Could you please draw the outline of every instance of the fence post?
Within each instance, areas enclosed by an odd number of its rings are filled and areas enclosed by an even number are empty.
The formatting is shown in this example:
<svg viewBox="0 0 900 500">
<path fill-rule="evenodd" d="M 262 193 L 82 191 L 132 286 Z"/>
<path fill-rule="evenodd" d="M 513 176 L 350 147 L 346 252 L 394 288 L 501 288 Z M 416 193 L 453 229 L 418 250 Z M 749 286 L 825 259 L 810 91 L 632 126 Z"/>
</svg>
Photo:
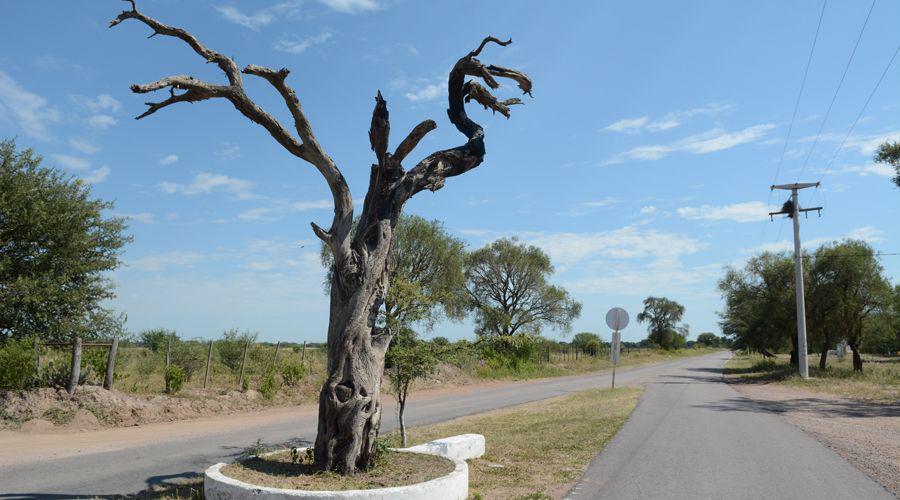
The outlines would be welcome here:
<svg viewBox="0 0 900 500">
<path fill-rule="evenodd" d="M 115 362 L 119 340 L 118 338 L 114 338 L 109 349 L 107 366 L 105 376 L 103 387 L 108 390 L 112 389 L 114 377 Z"/>
<path fill-rule="evenodd" d="M 241 364 L 239 382 L 239 390 L 242 390 L 243 384 L 244 375 L 247 352 L 249 347 L 250 341 L 248 340 L 245 345 Z"/>
<path fill-rule="evenodd" d="M 165 363 L 165 369 L 167 372 L 170 366 L 171 350 L 171 340 L 170 338 L 167 342 L 166 354 Z"/>
<path fill-rule="evenodd" d="M 35 358 L 35 385 L 38 385 L 40 381 L 40 347 L 39 336 L 35 332 L 33 342 L 34 342 Z"/>
<path fill-rule="evenodd" d="M 82 355 L 82 339 L 79 337 L 75 337 L 73 344 L 72 357 L 72 364 L 70 378 L 68 388 L 68 395 L 73 396 L 74 395 L 80 375 L 80 367 Z"/>
<path fill-rule="evenodd" d="M 208 385 L 210 368 L 211 362 L 212 351 L 213 341 L 210 339 L 208 347 L 208 353 L 206 367 L 205 372 L 204 385 L 204 389 L 206 389 Z"/>
<path fill-rule="evenodd" d="M 305 365 L 306 345 L 306 341 L 304 341 L 303 344 L 302 352 L 301 357 L 301 365 Z"/>
<path fill-rule="evenodd" d="M 275 350 L 273 358 L 272 367 L 273 371 L 277 366 L 277 361 L 280 344 L 280 341 L 276 343 Z"/>
</svg>

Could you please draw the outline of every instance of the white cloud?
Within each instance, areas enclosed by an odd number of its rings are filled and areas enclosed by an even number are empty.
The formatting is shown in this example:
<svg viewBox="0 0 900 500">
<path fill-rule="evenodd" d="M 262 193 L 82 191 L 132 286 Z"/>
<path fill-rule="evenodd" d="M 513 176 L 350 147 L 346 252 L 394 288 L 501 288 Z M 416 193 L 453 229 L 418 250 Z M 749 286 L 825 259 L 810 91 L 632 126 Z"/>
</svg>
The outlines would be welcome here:
<svg viewBox="0 0 900 500">
<path fill-rule="evenodd" d="M 321 0 L 319 1 L 334 10 L 341 12 L 352 14 L 368 11 L 379 10 L 379 3 L 375 0 Z"/>
<path fill-rule="evenodd" d="M 646 215 L 653 214 L 657 212 L 657 208 L 654 206 L 645 206 L 640 209 L 640 214 L 642 214 Z"/>
<path fill-rule="evenodd" d="M 103 113 L 108 112 L 115 113 L 121 110 L 122 106 L 121 102 L 120 102 L 109 94 L 101 94 L 94 98 L 88 98 L 81 96 L 72 96 L 77 103 L 93 113 Z"/>
<path fill-rule="evenodd" d="M 761 124 L 748 127 L 738 131 L 730 132 L 718 128 L 699 134 L 693 135 L 670 144 L 662 144 L 639 146 L 626 151 L 604 161 L 603 165 L 619 164 L 628 159 L 633 160 L 658 160 L 676 152 L 684 152 L 694 154 L 706 154 L 731 148 L 744 144 L 756 142 L 770 130 L 777 126 L 773 124 Z"/>
<path fill-rule="evenodd" d="M 5 72 L 0 69 L 0 118 L 18 124 L 26 134 L 40 140 L 50 140 L 50 135 L 47 127 L 49 123 L 55 123 L 60 121 L 60 113 L 48 105 L 46 99 L 21 87 L 14 79 Z"/>
<path fill-rule="evenodd" d="M 131 214 L 125 213 L 114 213 L 115 216 L 142 223 L 151 224 L 156 222 L 155 214 L 144 212 L 139 213 L 135 213 Z"/>
<path fill-rule="evenodd" d="M 108 176 L 111 170 L 110 167 L 104 165 L 96 170 L 92 170 L 89 175 L 83 176 L 82 179 L 85 182 L 89 184 L 95 184 L 104 181 Z"/>
<path fill-rule="evenodd" d="M 240 147 L 237 143 L 229 142 L 222 142 L 219 147 L 213 154 L 223 160 L 233 160 L 241 156 L 241 151 Z"/>
<path fill-rule="evenodd" d="M 298 202 L 291 204 L 291 209 L 298 211 L 303 211 L 323 209 L 330 209 L 334 207 L 333 201 L 329 199 L 323 199 L 319 200 Z"/>
<path fill-rule="evenodd" d="M 173 164 L 179 161 L 179 157 L 177 155 L 173 154 L 169 154 L 161 158 L 158 162 L 161 165 L 168 165 Z"/>
<path fill-rule="evenodd" d="M 683 218 L 691 220 L 701 220 L 745 222 L 752 222 L 768 219 L 768 207 L 764 202 L 752 201 L 720 206 L 704 205 L 697 207 L 681 207 L 676 210 L 677 214 Z"/>
<path fill-rule="evenodd" d="M 884 241 L 884 231 L 881 230 L 873 226 L 866 226 L 858 228 L 852 230 L 846 234 L 846 238 L 862 240 L 871 243 L 875 243 Z"/>
<path fill-rule="evenodd" d="M 876 175 L 876 176 L 893 177 L 895 174 L 895 170 L 889 165 L 878 163 L 871 163 L 873 164 L 843 166 L 843 167 L 836 169 L 831 169 L 823 173 L 834 175 L 834 174 L 855 173 L 861 176 Z"/>
<path fill-rule="evenodd" d="M 90 168 L 91 164 L 89 161 L 78 157 L 62 154 L 52 154 L 51 157 L 55 162 L 63 166 L 63 167 L 75 170 L 85 170 Z"/>
<path fill-rule="evenodd" d="M 195 252 L 169 251 L 165 253 L 149 255 L 144 257 L 128 261 L 127 264 L 130 268 L 142 271 L 154 272 L 163 271 L 172 268 L 183 268 L 190 267 L 206 258 L 202 253 Z"/>
<path fill-rule="evenodd" d="M 95 154 L 100 151 L 100 147 L 87 140 L 80 138 L 71 138 L 69 141 L 69 145 L 74 149 L 82 153 L 87 154 Z"/>
<path fill-rule="evenodd" d="M 196 175 L 196 176 L 190 184 L 182 184 L 165 181 L 161 182 L 158 186 L 163 192 L 170 194 L 180 194 L 187 195 L 208 194 L 214 192 L 224 192 L 233 194 L 240 199 L 251 199 L 255 197 L 251 191 L 252 184 L 248 181 L 223 175 L 204 172 Z"/>
<path fill-rule="evenodd" d="M 446 81 L 441 81 L 441 83 L 429 83 L 417 86 L 415 86 L 405 93 L 405 97 L 412 102 L 426 102 L 435 100 L 446 94 Z"/>
<path fill-rule="evenodd" d="M 592 201 L 584 202 L 581 205 L 585 207 L 604 207 L 613 205 L 621 203 L 622 199 L 611 197 L 601 199 Z"/>
<path fill-rule="evenodd" d="M 291 40 L 283 38 L 276 42 L 273 46 L 274 49 L 280 51 L 294 54 L 298 54 L 302 53 L 312 46 L 322 44 L 329 40 L 333 35 L 329 32 L 325 31 L 317 35 L 310 36 L 299 40 Z"/>
<path fill-rule="evenodd" d="M 113 117 L 108 115 L 102 114 L 97 114 L 89 117 L 87 121 L 89 126 L 95 129 L 100 130 L 104 130 L 116 124 L 117 120 Z"/>
<path fill-rule="evenodd" d="M 821 245 L 838 241 L 845 238 L 861 240 L 870 243 L 876 243 L 884 241 L 884 231 L 872 226 L 864 226 L 858 228 L 852 229 L 842 236 L 836 237 L 824 237 L 801 240 L 801 245 L 805 250 L 810 251 L 817 249 Z M 764 252 L 793 252 L 793 240 L 781 240 L 781 241 L 766 243 L 758 246 L 739 249 L 740 252 L 746 254 L 754 254 Z"/>
<path fill-rule="evenodd" d="M 647 116 L 643 116 L 636 118 L 628 118 L 617 121 L 601 129 L 605 131 L 624 133 L 637 133 L 643 131 L 658 132 L 672 129 L 680 125 L 684 119 L 687 119 L 698 115 L 715 116 L 726 110 L 730 109 L 733 105 L 720 103 L 711 103 L 703 106 L 684 111 L 679 111 L 669 112 L 659 119 L 652 119 Z"/>
<path fill-rule="evenodd" d="M 250 209 L 239 214 L 239 218 L 243 220 L 265 220 L 270 218 L 266 216 L 271 213 L 272 209 L 264 207 L 260 207 L 256 208 Z"/>
</svg>

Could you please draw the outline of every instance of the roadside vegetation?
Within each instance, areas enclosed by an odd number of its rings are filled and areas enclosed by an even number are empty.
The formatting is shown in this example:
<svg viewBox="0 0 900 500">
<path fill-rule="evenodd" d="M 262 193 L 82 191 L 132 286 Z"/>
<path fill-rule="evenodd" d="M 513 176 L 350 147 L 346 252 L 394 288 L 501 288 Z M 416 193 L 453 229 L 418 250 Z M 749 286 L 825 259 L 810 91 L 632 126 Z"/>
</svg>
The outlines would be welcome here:
<svg viewBox="0 0 900 500">
<path fill-rule="evenodd" d="M 821 370 L 816 361 L 810 358 L 809 379 L 800 378 L 795 367 L 791 365 L 788 355 L 779 355 L 775 357 L 766 357 L 756 353 L 739 353 L 726 363 L 724 371 L 726 376 L 753 383 L 774 383 L 837 396 L 864 401 L 894 403 L 900 400 L 900 358 L 892 358 L 877 356 L 864 356 L 866 370 L 861 372 L 853 369 L 852 359 L 847 355 L 842 360 L 835 357 L 830 359 L 826 369 Z"/>
</svg>

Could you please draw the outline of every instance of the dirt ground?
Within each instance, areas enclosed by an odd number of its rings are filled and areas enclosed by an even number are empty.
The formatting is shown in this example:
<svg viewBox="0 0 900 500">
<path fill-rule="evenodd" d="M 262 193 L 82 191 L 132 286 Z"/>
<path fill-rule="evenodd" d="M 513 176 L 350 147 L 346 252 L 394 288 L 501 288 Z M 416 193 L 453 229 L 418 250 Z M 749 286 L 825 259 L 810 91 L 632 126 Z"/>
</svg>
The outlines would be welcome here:
<svg viewBox="0 0 900 500">
<path fill-rule="evenodd" d="M 785 386 L 765 383 L 747 383 L 731 380 L 734 388 L 744 395 L 758 402 L 771 411 L 779 414 L 793 424 L 811 435 L 874 479 L 895 495 L 900 497 L 900 402 L 886 403 L 862 402 Z"/>
</svg>

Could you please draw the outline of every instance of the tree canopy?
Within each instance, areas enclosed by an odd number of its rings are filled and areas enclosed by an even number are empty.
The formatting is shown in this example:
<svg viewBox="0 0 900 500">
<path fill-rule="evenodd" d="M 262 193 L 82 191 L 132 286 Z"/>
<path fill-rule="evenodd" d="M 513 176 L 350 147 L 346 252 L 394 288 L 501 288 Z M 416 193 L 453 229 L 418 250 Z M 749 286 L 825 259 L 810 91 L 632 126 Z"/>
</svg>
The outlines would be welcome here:
<svg viewBox="0 0 900 500">
<path fill-rule="evenodd" d="M 571 298 L 567 291 L 547 282 L 554 270 L 549 258 L 540 248 L 519 242 L 516 238 L 495 240 L 485 247 L 468 254 L 465 261 L 465 274 L 469 298 L 476 317 L 476 333 L 481 336 L 508 337 L 518 334 L 538 335 L 544 327 L 551 327 L 566 331 L 570 329 L 572 322 L 581 314 L 581 304 Z"/>
<path fill-rule="evenodd" d="M 105 216 L 104 212 L 113 208 L 112 202 L 92 198 L 90 185 L 71 177 L 56 169 L 42 166 L 42 158 L 29 149 L 18 151 L 14 141 L 0 141 L 0 340 L 34 335 L 57 340 L 68 338 L 75 334 L 88 337 L 106 335 L 117 329 L 117 317 L 100 305 L 114 296 L 113 285 L 105 273 L 119 267 L 121 249 L 132 239 L 125 234 L 126 224 L 124 218 Z"/>
<path fill-rule="evenodd" d="M 893 178 L 893 182 L 900 188 L 900 142 L 886 142 L 879 147 L 875 155 L 875 162 L 884 163 L 894 167 L 895 171 L 895 175 Z"/>
<path fill-rule="evenodd" d="M 685 311 L 684 306 L 675 301 L 662 297 L 656 297 L 650 296 L 643 301 L 644 309 L 637 316 L 638 322 L 648 323 L 648 339 L 663 348 L 668 349 L 678 348 L 684 345 L 687 334 L 687 326 L 678 324 L 681 320 Z"/>
</svg>

